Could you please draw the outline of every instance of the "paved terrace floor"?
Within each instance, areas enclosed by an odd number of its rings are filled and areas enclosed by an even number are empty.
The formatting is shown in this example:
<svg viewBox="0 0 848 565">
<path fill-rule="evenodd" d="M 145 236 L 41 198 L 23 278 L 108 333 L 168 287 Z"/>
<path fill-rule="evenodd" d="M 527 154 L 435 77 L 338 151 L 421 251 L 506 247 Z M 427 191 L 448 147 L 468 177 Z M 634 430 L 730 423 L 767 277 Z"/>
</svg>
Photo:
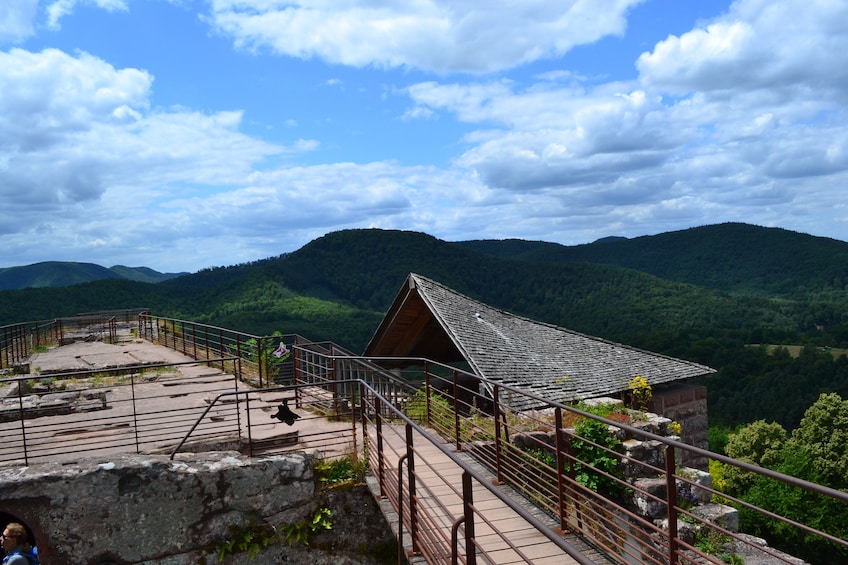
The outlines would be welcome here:
<svg viewBox="0 0 848 565">
<path fill-rule="evenodd" d="M 175 351 L 140 339 L 114 345 L 101 342 L 81 342 L 60 346 L 32 356 L 30 366 L 41 373 L 93 370 L 138 365 L 190 362 L 194 360 Z M 509 532 L 509 540 L 535 564 L 569 565 L 576 562 L 534 528 L 528 526 L 520 516 L 481 485 L 474 484 L 474 505 L 484 510 L 485 518 L 502 531 Z M 461 469 L 433 444 L 417 433 L 414 441 L 419 456 L 427 462 L 416 467 L 421 482 L 418 488 L 420 503 L 434 507 L 426 490 L 451 500 L 445 504 L 448 512 L 434 518 L 442 535 L 450 539 L 450 528 L 456 516 L 463 511 L 453 492 L 446 492 L 445 485 L 461 485 Z M 176 368 L 189 384 L 170 391 L 166 398 L 157 397 L 157 409 L 162 410 L 183 408 L 188 404 L 200 407 L 208 403 L 210 389 L 220 389 L 222 382 L 234 378 L 205 363 L 189 363 Z M 494 535 L 490 526 L 481 523 L 476 526 L 476 538 L 491 551 L 492 561 L 478 554 L 478 563 L 494 563 L 498 565 L 523 562 L 518 553 Z M 308 418 L 295 423 L 300 438 L 321 437 L 336 430 L 349 432 L 350 423 L 330 422 L 323 418 Z M 557 527 L 555 521 L 507 487 L 499 487 L 523 507 L 553 529 Z M 257 411 L 258 418 L 269 418 L 282 397 L 278 394 L 268 394 L 250 409 Z M 391 525 L 397 534 L 397 517 L 387 500 L 381 500 L 374 479 L 369 477 L 369 484 Z M 611 563 L 575 536 L 567 536 L 568 541 L 598 564 Z M 312 441 L 299 441 L 295 449 L 320 452 L 324 455 L 333 455 L 320 440 Z M 457 455 L 483 475 L 493 478 L 489 472 L 466 454 Z M 394 435 L 393 446 L 387 452 L 403 453 L 402 433 Z M 117 448 L 95 453 L 105 458 L 127 448 Z M 287 432 L 288 426 L 269 427 L 265 435 L 270 436 L 282 429 Z M 56 453 L 54 460 L 69 460 L 68 454 Z M 162 387 L 160 383 L 152 382 L 138 387 Z M 161 446 L 166 449 L 175 445 L 172 438 Z M 410 551 L 410 536 L 406 532 L 404 540 Z M 105 430 L 89 430 L 102 438 Z M 411 557 L 411 564 L 424 561 Z M 0 423 L 0 432 L 9 425 Z M 389 465 L 396 465 L 396 458 Z"/>
<path fill-rule="evenodd" d="M 218 393 L 235 389 L 233 376 L 210 364 L 197 362 L 179 352 L 138 339 L 112 345 L 99 341 L 70 343 L 32 356 L 30 360 L 31 376 L 38 379 L 42 374 L 87 371 L 145 365 L 181 363 L 169 369 L 176 377 L 136 383 L 133 390 L 128 386 L 109 387 L 106 391 L 109 411 L 46 416 L 26 421 L 28 426 L 37 421 L 42 430 L 56 424 L 56 434 L 43 436 L 42 442 L 50 446 L 48 453 L 37 456 L 34 462 L 53 461 L 70 462 L 81 457 L 108 457 L 114 454 L 136 452 L 131 446 L 133 432 L 130 425 L 120 424 L 122 418 L 131 422 L 134 402 L 138 412 L 158 412 L 163 414 L 189 409 L 198 417 Z M 338 441 L 342 431 L 350 437 L 351 423 L 333 422 L 321 417 L 312 417 L 303 410 L 295 426 L 290 427 L 270 418 L 283 398 L 293 398 L 293 392 L 273 392 L 253 395 L 250 401 L 251 433 L 254 440 L 272 440 L 297 430 L 299 441 L 292 448 L 330 457 L 341 455 L 348 445 Z M 143 451 L 153 453 L 169 453 L 188 430 L 193 420 L 184 420 L 182 425 L 157 441 L 145 445 Z M 217 418 L 214 410 L 208 415 L 223 428 L 227 426 L 223 419 L 232 419 L 231 436 L 238 438 L 239 423 L 243 434 L 246 430 L 247 407 L 241 409 L 240 422 L 236 422 L 231 403 L 221 404 L 221 418 Z M 89 437 L 96 437 L 99 444 L 112 442 L 114 447 L 108 445 L 91 452 L 75 453 L 71 450 L 56 449 L 57 440 L 64 437 L 70 442 L 82 443 Z M 17 388 L 11 385 L 0 386 L 0 398 L 7 409 L 17 412 Z M 20 421 L 0 422 L 0 434 L 14 429 L 20 434 Z M 37 439 L 28 437 L 27 447 L 38 451 Z M 243 391 L 251 387 L 239 382 L 238 389 Z M 144 406 L 145 402 L 156 404 Z"/>
</svg>

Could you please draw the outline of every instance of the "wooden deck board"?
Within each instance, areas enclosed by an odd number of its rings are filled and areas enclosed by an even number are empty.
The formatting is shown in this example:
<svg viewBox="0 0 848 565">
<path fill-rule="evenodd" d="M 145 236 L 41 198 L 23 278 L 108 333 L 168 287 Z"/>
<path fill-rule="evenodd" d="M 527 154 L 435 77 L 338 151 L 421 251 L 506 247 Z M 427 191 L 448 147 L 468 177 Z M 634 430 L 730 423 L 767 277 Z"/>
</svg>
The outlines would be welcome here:
<svg viewBox="0 0 848 565">
<path fill-rule="evenodd" d="M 475 539 L 478 546 L 478 562 L 502 564 L 528 562 L 510 546 L 510 542 L 533 563 L 565 565 L 577 563 L 544 534 L 531 525 L 495 494 L 475 480 L 472 484 L 473 504 L 475 511 Z M 421 539 L 445 546 L 424 550 L 425 554 L 450 556 L 451 525 L 464 514 L 461 492 L 463 470 L 441 450 L 418 432 L 413 432 L 413 461 L 416 478 L 416 494 Z M 406 454 L 405 432 L 383 425 L 383 443 L 387 466 L 396 469 L 398 457 Z M 464 530 L 459 528 L 459 550 L 464 552 Z M 404 493 L 408 492 L 406 466 L 403 471 Z M 404 540 L 409 542 L 411 538 L 409 532 L 404 531 Z M 403 513 L 408 516 L 408 501 Z M 491 560 L 485 558 L 484 554 L 490 555 Z M 503 540 L 508 537 L 509 543 Z"/>
</svg>

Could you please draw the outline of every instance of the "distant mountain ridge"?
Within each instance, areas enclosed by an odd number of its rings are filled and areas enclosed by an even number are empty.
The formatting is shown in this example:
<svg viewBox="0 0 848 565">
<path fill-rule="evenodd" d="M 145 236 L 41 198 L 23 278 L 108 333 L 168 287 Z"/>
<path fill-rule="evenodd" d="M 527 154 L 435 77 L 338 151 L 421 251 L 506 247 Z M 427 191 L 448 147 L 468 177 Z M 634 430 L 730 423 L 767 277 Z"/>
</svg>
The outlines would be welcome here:
<svg viewBox="0 0 848 565">
<path fill-rule="evenodd" d="M 473 240 L 458 243 L 466 248 L 502 258 L 542 264 L 582 262 L 620 266 L 650 274 L 666 280 L 691 284 L 731 293 L 791 297 L 818 292 L 842 292 L 848 288 L 848 242 L 805 234 L 779 228 L 769 228 L 740 223 L 723 223 L 634 238 L 605 237 L 589 244 L 568 246 L 551 243 L 520 240 Z"/>
<path fill-rule="evenodd" d="M 108 269 L 94 263 L 48 261 L 22 266 L 0 268 L 0 290 L 13 290 L 29 288 L 41 288 L 64 287 L 107 279 L 125 279 L 139 282 L 156 283 L 182 276 L 188 273 L 161 273 L 146 267 L 129 267 L 117 265 Z"/>
</svg>

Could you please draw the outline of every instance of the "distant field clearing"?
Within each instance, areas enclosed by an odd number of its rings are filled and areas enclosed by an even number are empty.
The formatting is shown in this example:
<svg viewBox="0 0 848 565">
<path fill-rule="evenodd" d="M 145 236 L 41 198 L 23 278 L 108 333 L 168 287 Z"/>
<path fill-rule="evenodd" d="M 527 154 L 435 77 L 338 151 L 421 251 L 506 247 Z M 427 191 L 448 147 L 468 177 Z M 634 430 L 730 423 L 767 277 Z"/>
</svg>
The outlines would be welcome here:
<svg viewBox="0 0 848 565">
<path fill-rule="evenodd" d="M 788 351 L 792 357 L 798 357 L 804 346 L 798 345 L 780 345 L 766 344 L 765 346 L 769 353 L 774 353 L 775 350 L 782 347 Z M 818 349 L 822 352 L 826 352 L 831 354 L 835 358 L 842 356 L 848 356 L 848 349 L 836 348 L 822 347 Z M 748 347 L 758 347 L 760 344 L 752 344 Z"/>
</svg>

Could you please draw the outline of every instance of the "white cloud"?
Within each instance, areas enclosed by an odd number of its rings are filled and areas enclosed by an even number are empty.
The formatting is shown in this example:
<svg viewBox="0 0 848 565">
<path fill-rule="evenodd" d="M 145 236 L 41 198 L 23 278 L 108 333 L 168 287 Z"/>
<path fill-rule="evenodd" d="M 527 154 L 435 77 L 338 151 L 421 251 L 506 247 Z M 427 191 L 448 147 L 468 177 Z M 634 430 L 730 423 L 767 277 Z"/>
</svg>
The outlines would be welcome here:
<svg viewBox="0 0 848 565">
<path fill-rule="evenodd" d="M 577 45 L 589 44 L 607 35 L 621 35 L 626 28 L 626 10 L 644 0 L 525 0 L 521 2 L 494 0 L 483 3 L 458 3 L 445 0 L 334 2 L 323 0 L 212 0 L 210 23 L 221 32 L 233 38 L 236 45 L 247 49 L 268 50 L 284 55 L 306 59 L 315 57 L 355 67 L 407 67 L 439 72 L 488 72 L 513 67 L 540 59 L 562 55 Z"/>
<path fill-rule="evenodd" d="M 15 43 L 24 39 L 32 35 L 34 31 L 33 24 L 36 16 L 38 5 L 38 0 L 4 0 L 0 5 L 0 43 L 7 42 Z"/>
<path fill-rule="evenodd" d="M 127 0 L 54 0 L 45 7 L 47 19 L 47 27 L 52 30 L 59 29 L 61 19 L 71 14 L 78 4 L 83 4 L 93 5 L 99 8 L 109 11 L 125 11 L 128 9 Z"/>
<path fill-rule="evenodd" d="M 5 203 L 0 212 L 0 223 L 6 231 L 59 230 L 59 224 L 97 217 L 91 212 L 113 204 L 104 217 L 142 217 L 176 186 L 189 193 L 220 190 L 242 182 L 262 159 L 314 149 L 314 141 L 300 140 L 292 149 L 269 144 L 239 133 L 242 111 L 222 111 L 210 115 L 182 109 L 149 109 L 151 75 L 135 69 L 116 69 L 98 58 L 83 53 L 75 57 L 50 49 L 37 53 L 16 49 L 0 55 L 0 150 L 0 198 Z"/>
<path fill-rule="evenodd" d="M 848 76 L 848 3 L 841 0 L 785 0 L 778 2 L 763 0 L 737 0 L 726 15 L 704 27 L 695 29 L 680 36 L 672 36 L 656 45 L 653 51 L 642 54 L 637 63 L 642 82 L 653 88 L 675 93 L 683 93 L 695 91 L 708 92 L 719 90 L 794 89 L 803 84 L 822 90 L 820 97 L 830 97 L 836 89 L 844 101 Z"/>
<path fill-rule="evenodd" d="M 815 234 L 818 220 L 810 211 L 828 209 L 834 221 L 844 221 L 843 192 L 836 189 L 848 180 L 848 121 L 844 103 L 848 89 L 848 32 L 833 23 L 848 21 L 848 5 L 843 2 L 768 2 L 741 0 L 723 18 L 678 37 L 669 37 L 639 59 L 640 78 L 632 83 L 606 83 L 588 90 L 579 83 L 521 86 L 503 81 L 473 84 L 425 82 L 407 89 L 418 113 L 423 109 L 453 114 L 461 120 L 481 127 L 464 139 L 472 146 L 455 161 L 477 175 L 486 185 L 511 192 L 514 206 L 521 206 L 530 194 L 542 217 L 560 218 L 563 223 L 596 224 L 611 234 L 618 218 L 630 217 L 632 223 L 658 223 L 648 233 L 657 233 L 670 218 L 697 223 L 758 218 L 763 225 L 792 213 L 794 225 L 804 225 Z M 828 182 L 812 182 L 826 176 Z"/>
</svg>

